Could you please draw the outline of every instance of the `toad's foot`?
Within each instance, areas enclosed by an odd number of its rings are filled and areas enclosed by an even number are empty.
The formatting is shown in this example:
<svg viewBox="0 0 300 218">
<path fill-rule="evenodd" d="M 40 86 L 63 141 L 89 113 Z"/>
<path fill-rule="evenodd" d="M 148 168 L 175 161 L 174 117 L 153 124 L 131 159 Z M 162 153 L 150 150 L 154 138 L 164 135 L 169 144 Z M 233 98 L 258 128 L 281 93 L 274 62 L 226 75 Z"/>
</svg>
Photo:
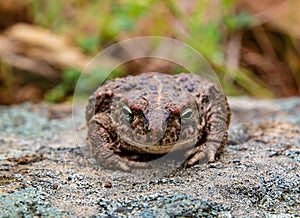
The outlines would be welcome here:
<svg viewBox="0 0 300 218">
<path fill-rule="evenodd" d="M 129 171 L 134 168 L 145 168 L 147 167 L 147 163 L 134 161 L 123 158 L 111 152 L 104 154 L 102 151 L 102 155 L 101 159 L 94 158 L 100 163 L 100 164 L 106 168 L 111 169 L 113 169 L 125 171 Z"/>
<path fill-rule="evenodd" d="M 186 162 L 186 166 L 192 166 L 200 162 L 203 163 L 211 163 L 215 161 L 215 158 L 219 145 L 215 144 L 217 145 L 211 144 L 207 145 L 207 143 L 205 144 L 194 148 L 189 151 L 187 151 L 185 155 L 187 158 Z"/>
</svg>

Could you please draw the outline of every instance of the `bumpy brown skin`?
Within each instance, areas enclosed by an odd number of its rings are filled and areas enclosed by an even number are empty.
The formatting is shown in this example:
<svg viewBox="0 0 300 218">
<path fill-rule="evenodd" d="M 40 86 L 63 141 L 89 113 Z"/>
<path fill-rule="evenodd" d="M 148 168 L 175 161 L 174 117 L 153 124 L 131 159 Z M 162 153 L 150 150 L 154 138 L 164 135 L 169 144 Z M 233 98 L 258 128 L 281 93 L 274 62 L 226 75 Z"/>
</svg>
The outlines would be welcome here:
<svg viewBox="0 0 300 218">
<path fill-rule="evenodd" d="M 226 98 L 217 86 L 197 75 L 189 74 L 168 75 L 157 73 L 145 73 L 138 76 L 130 76 L 109 81 L 104 84 L 90 97 L 86 112 L 86 119 L 88 127 L 88 141 L 93 155 L 100 164 L 108 168 L 115 168 L 127 171 L 135 167 L 145 167 L 148 163 L 135 160 L 141 160 L 148 154 L 163 155 L 172 150 L 177 150 L 192 143 L 194 145 L 185 153 L 186 159 L 185 166 L 191 166 L 200 162 L 214 162 L 216 155 L 220 154 L 227 143 L 227 132 L 230 121 L 230 109 Z M 129 120 L 125 118 L 124 105 L 132 112 L 133 119 Z M 184 115 L 187 110 L 191 111 L 189 119 L 184 120 Z"/>
</svg>

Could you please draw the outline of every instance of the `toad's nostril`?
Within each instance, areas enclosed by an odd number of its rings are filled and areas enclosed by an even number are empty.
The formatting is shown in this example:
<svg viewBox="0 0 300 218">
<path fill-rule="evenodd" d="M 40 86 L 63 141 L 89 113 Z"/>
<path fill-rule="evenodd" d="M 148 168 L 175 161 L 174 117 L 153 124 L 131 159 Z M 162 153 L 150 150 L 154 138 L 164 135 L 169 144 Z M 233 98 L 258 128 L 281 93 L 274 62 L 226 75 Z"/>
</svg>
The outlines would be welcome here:
<svg viewBox="0 0 300 218">
<path fill-rule="evenodd" d="M 146 139 L 147 143 L 155 143 L 163 138 L 164 134 L 164 131 L 163 131 L 156 129 L 152 129 L 151 131 L 150 129 L 149 135 L 148 133 Z"/>
</svg>

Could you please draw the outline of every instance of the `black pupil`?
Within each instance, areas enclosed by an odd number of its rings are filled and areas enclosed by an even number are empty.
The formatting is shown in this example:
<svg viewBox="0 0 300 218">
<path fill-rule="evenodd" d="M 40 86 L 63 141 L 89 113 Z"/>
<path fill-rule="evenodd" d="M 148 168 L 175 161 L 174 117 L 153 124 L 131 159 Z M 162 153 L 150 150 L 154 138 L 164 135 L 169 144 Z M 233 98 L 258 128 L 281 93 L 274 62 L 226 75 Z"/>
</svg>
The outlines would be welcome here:
<svg viewBox="0 0 300 218">
<path fill-rule="evenodd" d="M 127 121 L 132 122 L 134 117 L 134 116 L 131 110 L 129 109 L 131 108 L 127 108 L 125 106 L 122 110 L 127 120 Z"/>
<path fill-rule="evenodd" d="M 193 111 L 189 110 L 188 111 L 184 113 L 183 118 L 187 119 L 191 117 L 192 116 L 192 112 Z"/>
<path fill-rule="evenodd" d="M 123 108 L 123 113 L 127 116 L 132 115 L 131 110 L 130 112 L 127 108 Z"/>
</svg>

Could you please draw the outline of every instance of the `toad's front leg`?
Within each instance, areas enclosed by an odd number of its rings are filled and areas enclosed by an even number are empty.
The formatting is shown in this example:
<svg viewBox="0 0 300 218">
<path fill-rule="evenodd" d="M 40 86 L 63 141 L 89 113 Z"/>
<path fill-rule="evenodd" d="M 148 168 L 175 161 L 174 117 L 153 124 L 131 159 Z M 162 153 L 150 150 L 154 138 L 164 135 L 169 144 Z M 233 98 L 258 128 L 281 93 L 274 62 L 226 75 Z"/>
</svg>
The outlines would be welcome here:
<svg viewBox="0 0 300 218">
<path fill-rule="evenodd" d="M 111 125 L 111 121 L 110 117 L 103 113 L 98 114 L 94 115 L 88 124 L 88 139 L 91 151 L 93 156 L 98 163 L 107 168 L 113 169 L 117 169 L 125 171 L 129 171 L 132 168 L 142 168 L 146 166 L 146 163 L 133 161 L 126 159 L 121 157 L 115 153 L 118 149 L 118 142 L 117 137 L 114 130 Z"/>
<path fill-rule="evenodd" d="M 221 153 L 223 149 L 227 142 L 227 133 L 226 133 L 222 135 L 220 133 L 219 137 L 220 135 L 221 140 L 217 139 L 208 139 L 205 143 L 194 148 L 186 153 L 187 160 L 186 163 L 187 166 L 192 166 L 200 162 L 204 162 L 211 163 L 215 161 L 215 158 L 217 154 Z"/>
<path fill-rule="evenodd" d="M 216 155 L 220 154 L 227 143 L 228 133 L 227 133 L 231 115 L 228 103 L 226 97 L 223 96 L 221 92 L 214 90 L 215 95 L 211 95 L 210 97 L 213 101 L 208 102 L 202 107 L 206 109 L 205 115 L 203 118 L 204 127 L 207 135 L 205 142 L 202 144 L 198 145 L 190 151 L 186 152 L 186 157 L 188 157 L 186 164 L 187 166 L 191 166 L 199 162 L 206 162 L 210 163 L 215 161 Z"/>
</svg>

